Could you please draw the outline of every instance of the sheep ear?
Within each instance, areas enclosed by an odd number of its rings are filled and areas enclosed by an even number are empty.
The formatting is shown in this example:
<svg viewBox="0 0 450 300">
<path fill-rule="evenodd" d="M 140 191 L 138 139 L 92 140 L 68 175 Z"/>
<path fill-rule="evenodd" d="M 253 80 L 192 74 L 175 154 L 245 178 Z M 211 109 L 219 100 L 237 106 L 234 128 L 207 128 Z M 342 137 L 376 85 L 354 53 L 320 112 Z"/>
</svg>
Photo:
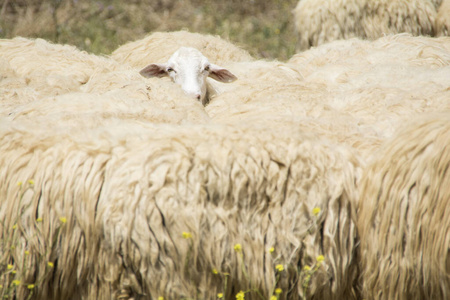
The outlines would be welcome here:
<svg viewBox="0 0 450 300">
<path fill-rule="evenodd" d="M 210 66 L 210 70 L 209 77 L 210 77 L 220 82 L 222 82 L 229 83 L 234 81 L 238 78 L 228 70 L 216 65 L 212 64 Z"/>
<path fill-rule="evenodd" d="M 140 75 L 147 78 L 156 77 L 163 77 L 168 75 L 166 69 L 166 65 L 164 64 L 150 64 L 140 71 Z"/>
</svg>

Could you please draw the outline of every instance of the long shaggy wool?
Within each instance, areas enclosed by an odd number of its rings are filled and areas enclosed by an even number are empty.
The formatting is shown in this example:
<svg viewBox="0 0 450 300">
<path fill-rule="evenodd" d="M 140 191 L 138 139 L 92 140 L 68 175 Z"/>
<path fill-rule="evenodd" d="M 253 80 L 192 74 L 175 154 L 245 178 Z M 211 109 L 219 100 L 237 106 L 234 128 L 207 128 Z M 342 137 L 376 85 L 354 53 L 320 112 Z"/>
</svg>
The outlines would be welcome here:
<svg viewBox="0 0 450 300">
<path fill-rule="evenodd" d="M 365 0 L 301 0 L 293 11 L 296 29 L 299 38 L 298 49 L 303 50 L 335 40 L 352 38 L 357 37 L 365 39 L 376 39 L 386 34 L 407 33 L 415 35 L 432 35 L 436 14 L 436 8 L 430 0 L 381 0 L 377 1 Z"/>
<path fill-rule="evenodd" d="M 71 122 L 53 123 L 50 116 L 44 123 L 31 116 L 28 120 L 1 121 L 0 130 L 0 216 L 2 220 L 2 241 L 12 231 L 13 224 L 18 224 L 19 246 L 11 250 L 17 264 L 25 263 L 22 281 L 29 283 L 44 276 L 48 270 L 47 261 L 54 262 L 54 267 L 40 284 L 34 295 L 36 299 L 109 299 L 113 296 L 176 299 L 187 297 L 213 299 L 220 293 L 230 300 L 241 290 L 257 289 L 265 298 L 269 298 L 275 287 L 283 289 L 280 299 L 299 299 L 303 296 L 315 299 L 358 299 L 356 248 L 357 238 L 352 203 L 356 196 L 355 183 L 360 172 L 358 160 L 347 150 L 318 140 L 312 135 L 291 127 L 269 127 L 204 125 L 156 125 L 148 122 L 134 123 L 123 122 L 90 128 L 81 121 L 75 126 Z M 304 288 L 305 273 L 301 273 L 305 266 L 313 267 L 321 254 L 325 259 Z M 257 292 L 247 292 L 245 299 L 259 299 Z M 25 299 L 28 289 L 20 287 L 18 297 Z M 26 260 L 23 254 L 24 248 L 30 252 L 31 261 Z M 321 211 L 315 216 L 312 210 L 317 207 Z M 30 179 L 35 180 L 31 186 L 26 181 Z M 276 265 L 284 267 L 277 272 Z"/>
<path fill-rule="evenodd" d="M 440 114 L 431 114 L 425 118 L 416 120 L 401 130 L 383 146 L 376 159 L 364 172 L 360 187 L 360 195 L 358 215 L 358 227 L 361 238 L 361 253 L 365 299 L 448 299 L 450 295 L 450 258 L 449 254 L 450 228 L 450 110 Z"/>
<path fill-rule="evenodd" d="M 163 63 L 167 61 L 173 53 L 181 47 L 193 47 L 200 51 L 213 63 L 221 65 L 229 62 L 244 61 L 249 61 L 253 60 L 252 56 L 246 51 L 220 38 L 215 36 L 196 33 L 192 33 L 185 31 L 177 31 L 175 32 L 155 32 L 140 40 L 131 42 L 121 46 L 112 53 L 111 57 L 121 63 L 126 63 L 136 68 L 142 68 L 151 63 Z"/>
</svg>

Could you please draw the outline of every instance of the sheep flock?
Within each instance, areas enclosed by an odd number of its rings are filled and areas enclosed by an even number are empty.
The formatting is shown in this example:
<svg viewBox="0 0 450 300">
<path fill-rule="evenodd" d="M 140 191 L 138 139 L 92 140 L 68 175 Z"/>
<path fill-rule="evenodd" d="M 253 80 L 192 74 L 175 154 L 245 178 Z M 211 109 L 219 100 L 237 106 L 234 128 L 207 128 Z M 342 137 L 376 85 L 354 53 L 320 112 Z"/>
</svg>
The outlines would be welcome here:
<svg viewBox="0 0 450 300">
<path fill-rule="evenodd" d="M 0 295 L 18 299 L 300 299 L 450 299 L 450 73 L 449 0 L 429 1 L 301 0 L 294 12 L 302 50 L 285 62 L 260 60 L 221 37 L 183 31 L 150 33 L 147 37 L 121 46 L 109 56 L 92 55 L 69 45 L 54 44 L 44 40 L 18 37 L 0 41 Z M 187 59 L 205 86 L 200 94 L 187 92 L 184 83 L 177 85 L 176 76 L 184 76 L 172 56 L 182 47 L 199 56 L 200 68 Z M 315 18 L 304 17 L 311 12 Z"/>
</svg>

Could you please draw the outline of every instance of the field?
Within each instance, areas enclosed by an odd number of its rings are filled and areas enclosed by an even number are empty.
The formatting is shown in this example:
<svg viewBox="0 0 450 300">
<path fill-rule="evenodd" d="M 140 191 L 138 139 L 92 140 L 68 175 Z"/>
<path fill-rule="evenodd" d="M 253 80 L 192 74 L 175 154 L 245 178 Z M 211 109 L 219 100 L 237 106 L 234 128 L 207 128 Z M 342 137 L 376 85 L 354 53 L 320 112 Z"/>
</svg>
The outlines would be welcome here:
<svg viewBox="0 0 450 300">
<path fill-rule="evenodd" d="M 0 0 L 0 38 L 11 38 L 17 36 L 44 38 L 53 42 L 74 45 L 81 49 L 98 54 L 108 54 L 125 42 L 140 39 L 154 31 L 173 31 L 185 29 L 194 32 L 218 35 L 242 47 L 258 58 L 286 60 L 295 53 L 296 37 L 292 17 L 292 12 L 298 0 L 252 0 L 248 1 L 232 0 L 224 1 L 202 0 L 132 0 L 128 1 L 110 0 L 93 1 L 83 0 Z"/>
</svg>

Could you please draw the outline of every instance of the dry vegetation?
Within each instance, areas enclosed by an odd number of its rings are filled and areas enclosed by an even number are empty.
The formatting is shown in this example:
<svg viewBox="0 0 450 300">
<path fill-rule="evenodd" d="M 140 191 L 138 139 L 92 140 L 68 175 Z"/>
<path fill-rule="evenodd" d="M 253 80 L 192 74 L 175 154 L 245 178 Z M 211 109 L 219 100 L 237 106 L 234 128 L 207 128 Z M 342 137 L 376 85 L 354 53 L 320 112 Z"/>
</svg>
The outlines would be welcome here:
<svg viewBox="0 0 450 300">
<path fill-rule="evenodd" d="M 11 38 L 15 36 L 40 37 L 54 42 L 71 44 L 90 52 L 108 54 L 125 42 L 139 39 L 154 31 L 171 31 L 185 29 L 193 32 L 208 33 L 221 36 L 245 48 L 257 57 L 286 60 L 295 52 L 296 39 L 291 12 L 298 0 L 252 0 L 248 1 L 232 0 L 224 1 L 202 0 L 132 0 L 128 1 L 112 0 L 93 1 L 89 0 L 0 0 L 0 38 Z"/>
</svg>

